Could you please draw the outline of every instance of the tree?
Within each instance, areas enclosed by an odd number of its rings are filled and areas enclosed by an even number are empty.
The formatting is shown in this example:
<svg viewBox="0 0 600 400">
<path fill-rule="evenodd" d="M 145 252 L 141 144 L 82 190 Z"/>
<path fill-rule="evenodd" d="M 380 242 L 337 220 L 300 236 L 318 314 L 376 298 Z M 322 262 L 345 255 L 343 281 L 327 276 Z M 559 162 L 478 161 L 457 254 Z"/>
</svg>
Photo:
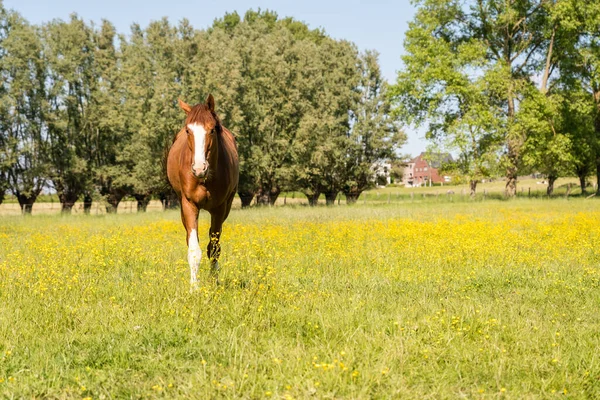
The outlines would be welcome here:
<svg viewBox="0 0 600 400">
<path fill-rule="evenodd" d="M 176 104 L 178 97 L 187 98 L 192 81 L 191 76 L 198 47 L 196 40 L 196 34 L 187 20 L 183 20 L 178 27 L 171 26 L 165 17 L 161 20 L 153 22 L 144 30 L 135 24 L 132 28 L 132 34 L 129 42 L 122 42 L 122 74 L 123 78 L 126 122 L 126 129 L 130 138 L 119 157 L 128 172 L 127 179 L 122 180 L 130 189 L 138 204 L 138 211 L 145 211 L 152 195 L 159 195 L 164 199 L 169 193 L 164 177 L 163 164 L 159 162 L 165 155 L 165 150 L 172 141 L 184 118 Z"/>
<path fill-rule="evenodd" d="M 42 46 L 38 31 L 22 18 L 18 13 L 0 8 L 0 36 L 2 43 L 0 62 L 0 74 L 2 78 L 2 84 L 0 104 L 0 129 L 3 145 L 1 158 L 7 185 L 17 198 L 23 213 L 31 213 L 32 206 L 45 185 L 49 175 L 48 154 L 48 137 L 45 117 L 46 105 L 46 71 L 43 58 Z"/>
<path fill-rule="evenodd" d="M 562 132 L 563 124 L 559 107 L 562 102 L 562 97 L 557 95 L 549 97 L 536 90 L 529 94 L 521 105 L 520 117 L 516 127 L 526 132 L 527 139 L 523 146 L 523 166 L 543 174 L 548 181 L 547 193 L 549 196 L 553 193 L 555 181 L 560 177 L 566 175 L 571 172 L 573 163 L 571 138 Z"/>
<path fill-rule="evenodd" d="M 307 164 L 311 162 L 309 154 L 295 144 L 301 138 L 310 147 L 309 131 L 316 126 L 316 121 L 326 121 L 327 126 L 339 125 L 340 104 L 345 101 L 337 98 L 339 92 L 347 91 L 348 84 L 340 77 L 339 71 L 343 69 L 346 79 L 353 79 L 347 73 L 347 50 L 352 57 L 353 49 L 347 44 L 336 44 L 319 30 L 311 30 L 304 24 L 290 18 L 280 19 L 272 12 L 248 11 L 242 21 L 237 14 L 229 14 L 214 23 L 208 34 L 208 43 L 216 39 L 222 40 L 219 51 L 228 62 L 221 66 L 225 72 L 218 71 L 210 75 L 221 77 L 226 73 L 226 80 L 236 93 L 231 93 L 222 89 L 223 97 L 224 122 L 237 134 L 240 156 L 240 180 L 238 190 L 243 206 L 249 205 L 254 197 L 258 204 L 273 204 L 283 189 L 296 187 L 301 180 L 314 186 L 317 172 L 294 171 L 294 160 L 304 160 Z M 335 146 L 330 143 L 326 158 L 331 159 Z M 329 130 L 325 127 L 312 135 L 318 137 Z M 332 104 L 317 103 L 321 97 L 331 100 Z M 205 75 L 204 80 L 211 87 L 214 80 Z M 347 124 L 348 105 L 344 110 L 344 123 Z M 334 81 L 344 89 L 335 89 Z M 234 54 L 228 52 L 230 48 L 234 49 Z"/>
<path fill-rule="evenodd" d="M 578 74 L 578 81 L 587 93 L 594 105 L 593 118 L 593 124 L 595 136 L 594 143 L 595 162 L 597 181 L 597 194 L 600 195 L 600 4 L 597 2 L 581 2 L 582 12 L 579 14 L 583 24 L 583 33 L 577 43 L 575 57 L 571 66 L 577 67 L 574 69 Z"/>
<path fill-rule="evenodd" d="M 128 177 L 130 171 L 126 163 L 121 156 L 127 143 L 131 140 L 131 132 L 126 128 L 128 120 L 124 111 L 123 100 L 126 89 L 119 63 L 121 56 L 115 45 L 116 33 L 114 26 L 109 21 L 103 21 L 99 30 L 95 31 L 94 40 L 94 85 L 92 94 L 94 107 L 90 108 L 90 121 L 89 133 L 86 137 L 86 145 L 90 167 L 93 172 L 93 180 L 96 190 L 106 202 L 106 210 L 110 213 L 116 212 L 120 202 L 127 194 L 131 193 L 131 186 Z M 84 203 L 91 204 L 91 192 L 84 193 Z"/>
<path fill-rule="evenodd" d="M 519 123 L 521 104 L 535 86 L 534 77 L 541 76 L 543 89 L 547 85 L 563 53 L 555 50 L 555 43 L 563 37 L 558 21 L 559 17 L 552 14 L 557 8 L 572 4 L 573 0 L 522 0 L 516 1 L 484 0 L 468 3 L 452 0 L 423 0 L 417 2 L 418 12 L 406 36 L 407 55 L 403 57 L 406 67 L 399 75 L 394 91 L 401 115 L 409 122 L 423 124 L 429 121 L 430 136 L 436 136 L 436 131 L 441 130 L 447 135 L 472 136 L 477 143 L 480 135 L 482 142 L 491 143 L 487 134 L 490 124 L 499 137 L 503 152 L 502 164 L 506 172 L 506 195 L 515 196 L 517 176 L 522 163 L 523 149 L 528 134 Z M 490 117 L 483 121 L 479 118 L 468 120 L 465 129 L 451 130 L 456 120 L 463 120 L 469 111 L 484 112 Z M 487 150 L 473 153 L 474 156 L 490 157 Z M 496 145 L 491 145 L 491 152 L 495 151 Z"/>
<path fill-rule="evenodd" d="M 328 205 L 332 205 L 343 186 L 345 177 L 347 137 L 350 127 L 348 111 L 357 100 L 356 88 L 359 82 L 358 55 L 353 45 L 347 42 L 325 39 L 318 44 L 310 42 L 306 43 L 307 48 L 303 53 L 299 67 L 302 81 L 306 87 L 304 97 L 309 103 L 302 118 L 293 147 L 293 162 L 290 166 L 293 186 L 304 193 L 307 197 L 310 205 L 316 205 L 321 194 L 324 194 Z"/>
<path fill-rule="evenodd" d="M 73 15 L 68 23 L 58 20 L 53 21 L 43 26 L 43 35 L 48 76 L 48 123 L 49 153 L 51 169 L 50 178 L 60 200 L 63 212 L 70 213 L 73 206 L 80 196 L 91 189 L 92 178 L 86 146 L 92 121 L 90 109 L 93 105 L 93 89 L 96 85 L 94 73 L 94 31 L 75 15 Z"/>
<path fill-rule="evenodd" d="M 352 126 L 348 134 L 348 144 L 346 148 L 343 192 L 346 197 L 348 203 L 355 203 L 363 191 L 374 185 L 375 176 L 374 172 L 380 162 L 394 158 L 397 150 L 406 140 L 406 135 L 401 131 L 397 118 L 391 114 L 391 104 L 387 95 L 387 84 L 382 77 L 377 59 L 378 53 L 371 51 L 367 51 L 361 55 L 360 66 L 360 80 L 358 88 L 360 95 L 359 99 L 353 106 L 351 110 Z"/>
<path fill-rule="evenodd" d="M 579 179 L 582 194 L 586 194 L 586 182 L 588 177 L 593 174 L 596 164 L 595 158 L 597 149 L 596 136 L 594 126 L 594 120 L 596 107 L 591 97 L 580 87 L 566 93 L 565 101 L 563 102 L 561 113 L 563 120 L 563 130 L 568 133 L 571 143 L 571 162 L 572 170 L 569 172 L 574 172 Z"/>
</svg>

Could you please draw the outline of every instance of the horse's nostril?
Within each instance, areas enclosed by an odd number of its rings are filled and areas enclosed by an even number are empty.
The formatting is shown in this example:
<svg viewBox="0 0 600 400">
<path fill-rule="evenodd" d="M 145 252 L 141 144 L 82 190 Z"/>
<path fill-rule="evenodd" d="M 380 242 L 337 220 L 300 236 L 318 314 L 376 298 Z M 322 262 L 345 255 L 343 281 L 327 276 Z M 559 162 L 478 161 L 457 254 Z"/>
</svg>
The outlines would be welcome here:
<svg viewBox="0 0 600 400">
<path fill-rule="evenodd" d="M 204 162 L 200 168 L 196 168 L 193 164 L 191 169 L 194 176 L 199 177 L 203 177 L 206 173 L 208 169 L 208 163 Z"/>
</svg>

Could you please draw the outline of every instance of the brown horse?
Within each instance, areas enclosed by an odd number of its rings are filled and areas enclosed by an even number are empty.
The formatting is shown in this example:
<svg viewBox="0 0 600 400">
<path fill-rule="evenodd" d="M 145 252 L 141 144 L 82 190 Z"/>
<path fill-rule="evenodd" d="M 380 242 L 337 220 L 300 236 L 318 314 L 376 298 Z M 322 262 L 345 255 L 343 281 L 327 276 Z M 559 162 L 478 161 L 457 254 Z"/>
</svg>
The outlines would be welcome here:
<svg viewBox="0 0 600 400">
<path fill-rule="evenodd" d="M 212 215 L 207 254 L 211 264 L 211 272 L 218 282 L 218 261 L 220 254 L 220 238 L 223 223 L 228 217 L 238 184 L 239 167 L 237 147 L 233 134 L 222 125 L 215 111 L 215 104 L 213 96 L 209 95 L 205 103 L 191 107 L 180 99 L 179 105 L 187 115 L 184 127 L 178 132 L 169 151 L 167 159 L 167 172 L 168 180 L 180 199 L 182 221 L 187 233 L 186 238 L 188 249 L 188 260 L 191 275 L 190 282 L 193 289 L 197 287 L 197 274 L 202 254 L 198 239 L 198 216 L 200 208 L 206 210 Z"/>
</svg>

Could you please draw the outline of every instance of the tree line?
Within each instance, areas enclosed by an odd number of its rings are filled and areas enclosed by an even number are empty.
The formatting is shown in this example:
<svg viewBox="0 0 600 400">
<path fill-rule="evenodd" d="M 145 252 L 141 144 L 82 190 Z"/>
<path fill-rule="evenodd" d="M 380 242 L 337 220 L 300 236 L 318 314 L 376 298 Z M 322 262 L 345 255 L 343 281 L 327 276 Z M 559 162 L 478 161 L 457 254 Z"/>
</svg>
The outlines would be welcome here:
<svg viewBox="0 0 600 400">
<path fill-rule="evenodd" d="M 505 175 L 507 196 L 515 196 L 518 176 L 537 171 L 548 178 L 548 195 L 552 193 L 556 179 L 562 176 L 578 176 L 585 194 L 587 178 L 595 174 L 600 179 L 600 1 L 571 0 L 416 0 L 417 13 L 405 37 L 404 67 L 390 91 L 397 115 L 407 123 L 425 127 L 433 148 L 446 148 L 458 155 L 457 161 L 445 167 L 470 181 L 473 196 L 478 182 L 490 176 Z"/>
<path fill-rule="evenodd" d="M 238 192 L 244 207 L 252 203 L 273 204 L 283 190 L 302 191 L 313 205 L 323 193 L 330 204 L 343 192 L 350 203 L 374 183 L 373 168 L 380 161 L 393 157 L 406 138 L 399 125 L 400 117 L 391 112 L 391 104 L 375 51 L 360 52 L 352 42 L 330 38 L 322 29 L 310 29 L 306 24 L 268 11 L 249 11 L 242 17 L 236 13 L 227 14 L 202 31 L 194 28 L 186 19 L 173 26 L 166 18 L 142 27 L 134 23 L 128 35 L 117 33 L 114 26 L 106 19 L 96 26 L 73 14 L 69 21 L 55 20 L 34 26 L 16 12 L 0 7 L 0 203 L 7 192 L 15 195 L 23 211 L 28 213 L 44 188 L 55 189 L 64 211 L 69 213 L 77 200 L 89 211 L 93 200 L 103 199 L 109 212 L 115 212 L 121 199 L 132 195 L 143 212 L 151 198 L 160 198 L 166 205 L 173 197 L 165 181 L 162 161 L 167 147 L 185 119 L 177 105 L 178 97 L 195 105 L 212 92 L 217 102 L 217 111 L 225 125 L 237 135 L 241 172 Z"/>
</svg>

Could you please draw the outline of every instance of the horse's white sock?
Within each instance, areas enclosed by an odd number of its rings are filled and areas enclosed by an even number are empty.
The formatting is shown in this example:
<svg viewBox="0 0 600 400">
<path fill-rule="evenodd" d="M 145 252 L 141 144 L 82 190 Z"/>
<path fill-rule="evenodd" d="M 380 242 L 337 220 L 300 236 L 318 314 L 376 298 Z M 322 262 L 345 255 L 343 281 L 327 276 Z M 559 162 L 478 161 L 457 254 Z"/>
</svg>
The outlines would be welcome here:
<svg viewBox="0 0 600 400">
<path fill-rule="evenodd" d="M 196 230 L 192 229 L 190 236 L 188 240 L 188 261 L 190 268 L 190 284 L 193 286 L 197 285 L 197 276 L 198 270 L 202 255 L 202 253 L 200 249 Z"/>
</svg>

